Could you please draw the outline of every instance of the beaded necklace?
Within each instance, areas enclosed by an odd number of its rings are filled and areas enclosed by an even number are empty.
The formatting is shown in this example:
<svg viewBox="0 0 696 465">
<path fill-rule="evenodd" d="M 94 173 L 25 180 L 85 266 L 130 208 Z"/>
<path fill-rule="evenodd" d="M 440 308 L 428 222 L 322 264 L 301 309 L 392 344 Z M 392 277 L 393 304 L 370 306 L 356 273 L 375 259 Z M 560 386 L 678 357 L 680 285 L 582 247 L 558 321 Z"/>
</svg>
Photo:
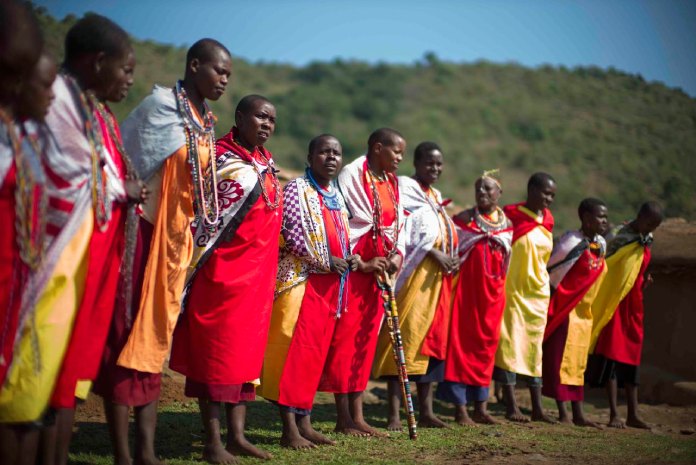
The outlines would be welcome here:
<svg viewBox="0 0 696 465">
<path fill-rule="evenodd" d="M 421 188 L 425 193 L 426 200 L 438 216 L 438 226 L 442 237 L 443 226 L 447 235 L 442 245 L 442 250 L 451 257 L 455 257 L 456 253 L 454 245 L 454 234 L 453 225 L 443 205 L 439 202 L 435 193 L 429 185 L 425 185 L 417 180 Z"/>
<path fill-rule="evenodd" d="M 48 200 L 45 190 L 45 176 L 42 163 L 45 158 L 45 152 L 48 145 L 43 130 L 39 136 L 46 142 L 41 150 L 36 142 L 28 133 L 22 124 L 23 137 L 29 141 L 30 150 L 23 150 L 20 139 L 15 130 L 13 122 L 6 113 L 0 110 L 0 119 L 6 127 L 8 138 L 12 148 L 12 157 L 15 163 L 16 186 L 15 190 L 16 216 L 15 223 L 17 243 L 19 250 L 19 259 L 27 265 L 21 268 L 17 262 L 13 263 L 11 279 L 9 283 L 11 287 L 5 320 L 0 335 L 0 346 L 4 346 L 9 330 L 10 315 L 17 296 L 15 291 L 28 279 L 29 271 L 35 271 L 39 267 L 43 254 L 46 231 L 46 215 Z M 32 348 L 37 355 L 35 361 L 35 373 L 40 369 L 40 354 L 37 334 L 34 330 L 31 339 Z M 5 354 L 0 354 L 0 366 L 6 366 Z M 33 311 L 29 319 L 31 324 L 36 325 Z"/>
<path fill-rule="evenodd" d="M 584 240 L 588 242 L 589 255 L 588 264 L 590 269 L 597 269 L 601 265 L 601 261 L 605 254 L 604 248 L 599 240 L 596 234 L 592 239 L 584 238 Z"/>
<path fill-rule="evenodd" d="M 115 128 L 116 123 L 112 113 L 107 110 L 106 105 L 98 100 L 92 91 L 87 93 L 91 103 L 106 125 L 110 137 L 116 147 L 116 149 L 121 155 L 125 165 L 126 165 L 126 178 L 136 180 L 139 178 L 130 158 L 124 147 L 121 139 L 117 134 Z"/>
<path fill-rule="evenodd" d="M 48 197 L 44 188 L 46 180 L 42 164 L 45 159 L 48 145 L 47 137 L 44 137 L 44 129 L 40 129 L 43 146 L 39 147 L 38 141 L 29 135 L 23 126 L 24 138 L 29 141 L 32 151 L 20 151 L 22 158 L 21 162 L 17 162 L 17 188 L 16 192 L 17 216 L 17 235 L 20 248 L 20 255 L 23 261 L 33 270 L 37 270 L 42 258 L 46 234 L 46 213 L 48 205 Z M 38 206 L 33 202 L 38 195 Z"/>
<path fill-rule="evenodd" d="M 195 212 L 196 216 L 209 231 L 213 232 L 217 229 L 217 225 L 220 217 L 220 210 L 218 202 L 216 165 L 215 160 L 215 138 L 214 129 L 215 119 L 207 104 L 203 102 L 205 112 L 203 126 L 199 123 L 192 110 L 189 99 L 181 81 L 178 81 L 174 89 L 179 114 L 184 123 L 188 161 L 191 168 L 194 189 Z M 210 162 L 208 168 L 211 175 L 207 177 L 203 172 L 197 142 L 205 140 L 210 152 Z"/>
<path fill-rule="evenodd" d="M 42 258 L 46 232 L 46 213 L 48 202 L 48 198 L 43 188 L 45 184 L 45 177 L 42 165 L 45 155 L 47 143 L 41 149 L 36 140 L 27 134 L 26 128 L 22 125 L 23 138 L 28 141 L 30 150 L 22 150 L 20 138 L 14 129 L 14 124 L 8 116 L 0 110 L 0 118 L 5 126 L 12 146 L 13 158 L 15 162 L 16 184 L 15 192 L 16 214 L 16 235 L 20 258 L 32 270 L 37 270 Z"/>
<path fill-rule="evenodd" d="M 99 126 L 94 117 L 94 110 L 85 94 L 80 87 L 75 78 L 63 70 L 62 74 L 70 89 L 81 117 L 84 123 L 84 134 L 87 139 L 90 146 L 92 190 L 92 201 L 98 227 L 102 232 L 106 229 L 111 217 L 112 205 L 112 201 L 107 194 L 107 181 L 104 175 L 102 167 L 103 140 Z"/>
<path fill-rule="evenodd" d="M 494 274 L 491 269 L 490 258 L 492 251 L 491 236 L 505 227 L 507 223 L 507 219 L 500 207 L 496 207 L 498 221 L 489 220 L 484 214 L 479 211 L 478 207 L 474 207 L 474 221 L 476 225 L 486 236 L 484 240 L 484 272 L 488 278 L 489 277 L 493 279 L 501 279 L 505 274 L 505 270 Z"/>
<path fill-rule="evenodd" d="M 503 211 L 500 207 L 496 207 L 495 211 L 497 214 L 498 221 L 489 220 L 486 216 L 493 216 L 491 215 L 485 215 L 478 210 L 477 206 L 474 210 L 474 219 L 477 226 L 481 230 L 486 233 L 494 232 L 502 228 L 506 223 L 506 217 Z"/>
<path fill-rule="evenodd" d="M 257 149 L 252 152 L 245 148 L 241 143 L 237 135 L 234 140 L 237 145 L 249 155 L 251 165 L 256 174 L 261 190 L 261 194 L 267 207 L 273 211 L 279 207 L 281 198 L 280 191 L 280 185 L 274 165 L 270 158 L 266 156 L 263 150 Z M 274 200 L 271 201 L 263 178 L 263 174 L 259 169 L 255 161 L 254 151 L 260 155 L 262 163 L 267 167 L 266 171 L 271 177 L 272 187 L 274 194 Z"/>
<path fill-rule="evenodd" d="M 375 244 L 375 248 L 379 251 L 379 244 L 378 237 L 382 237 L 382 242 L 385 248 L 386 257 L 390 257 L 396 252 L 399 233 L 399 213 L 398 204 L 389 179 L 389 174 L 384 173 L 384 179 L 382 179 L 374 173 L 366 162 L 367 167 L 366 174 L 370 183 L 373 200 L 373 226 L 372 230 L 373 234 L 373 240 Z M 380 196 L 376 186 L 376 181 L 386 182 L 387 189 L 394 206 L 396 216 L 394 222 L 394 235 L 391 250 L 386 250 L 387 238 L 386 228 L 383 222 L 383 210 Z"/>
<path fill-rule="evenodd" d="M 310 168 L 306 168 L 305 173 L 313 187 L 317 190 L 322 197 L 325 205 L 328 209 L 333 210 L 341 210 L 341 205 L 338 199 L 337 189 L 335 189 L 331 192 L 327 190 L 322 188 L 313 176 Z"/>
<path fill-rule="evenodd" d="M 119 273 L 119 293 L 117 297 L 119 307 L 124 308 L 126 327 L 130 328 L 132 321 L 132 303 L 133 287 L 132 272 L 136 247 L 139 217 L 136 203 L 129 206 L 126 213 L 125 235 L 125 246 Z M 110 137 L 121 156 L 126 167 L 126 179 L 138 181 L 139 177 L 123 144 L 115 129 L 116 125 L 115 119 L 104 103 L 100 102 L 93 93 L 88 93 L 91 102 L 106 125 Z"/>
<path fill-rule="evenodd" d="M 339 241 L 344 259 L 350 255 L 350 250 L 348 236 L 341 214 L 341 206 L 336 188 L 331 193 L 325 189 L 321 188 L 311 173 L 310 168 L 306 168 L 306 175 L 312 185 L 322 198 L 324 205 L 329 211 L 334 227 L 338 234 Z M 338 303 L 336 313 L 336 318 L 340 318 L 341 314 L 347 310 L 345 288 L 350 270 L 349 266 L 346 271 L 340 276 L 338 299 Z"/>
</svg>

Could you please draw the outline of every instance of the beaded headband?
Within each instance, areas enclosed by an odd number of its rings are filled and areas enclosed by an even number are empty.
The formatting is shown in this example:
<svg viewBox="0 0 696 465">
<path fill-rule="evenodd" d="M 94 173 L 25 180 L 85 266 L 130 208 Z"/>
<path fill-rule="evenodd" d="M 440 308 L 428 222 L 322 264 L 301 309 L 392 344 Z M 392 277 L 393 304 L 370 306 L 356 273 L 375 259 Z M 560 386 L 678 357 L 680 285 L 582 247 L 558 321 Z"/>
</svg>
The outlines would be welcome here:
<svg viewBox="0 0 696 465">
<path fill-rule="evenodd" d="M 484 170 L 482 174 L 479 179 L 489 179 L 493 181 L 501 190 L 502 188 L 499 178 L 500 176 L 500 170 L 498 169 L 493 169 L 491 170 Z"/>
</svg>

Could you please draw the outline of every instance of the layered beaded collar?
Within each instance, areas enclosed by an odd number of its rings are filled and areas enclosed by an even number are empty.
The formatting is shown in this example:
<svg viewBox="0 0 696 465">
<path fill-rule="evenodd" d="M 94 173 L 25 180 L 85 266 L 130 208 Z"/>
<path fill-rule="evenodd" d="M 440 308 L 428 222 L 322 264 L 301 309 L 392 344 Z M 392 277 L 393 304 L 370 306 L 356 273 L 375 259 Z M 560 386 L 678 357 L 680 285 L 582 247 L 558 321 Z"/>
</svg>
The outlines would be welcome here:
<svg viewBox="0 0 696 465">
<path fill-rule="evenodd" d="M 474 210 L 474 217 L 473 219 L 477 227 L 484 233 L 491 233 L 499 231 L 508 227 L 508 222 L 503 210 L 497 206 L 494 212 L 497 216 L 497 220 L 492 219 L 493 214 L 488 215 L 483 213 L 476 207 Z"/>
<path fill-rule="evenodd" d="M 341 210 L 341 204 L 338 197 L 337 189 L 333 189 L 330 191 L 321 187 L 312 174 L 311 170 L 308 166 L 305 171 L 307 177 L 311 184 L 315 189 L 322 197 L 324 204 L 328 210 Z"/>
<path fill-rule="evenodd" d="M 174 89 L 179 114 L 183 121 L 186 139 L 187 155 L 191 170 L 194 189 L 195 214 L 201 220 L 207 229 L 214 231 L 217 227 L 220 216 L 217 191 L 217 178 L 215 162 L 215 136 L 214 131 L 215 119 L 207 104 L 203 103 L 205 112 L 202 125 L 193 110 L 182 81 L 178 81 Z M 209 150 L 210 160 L 207 170 L 203 170 L 199 152 L 199 144 L 206 144 Z"/>
</svg>

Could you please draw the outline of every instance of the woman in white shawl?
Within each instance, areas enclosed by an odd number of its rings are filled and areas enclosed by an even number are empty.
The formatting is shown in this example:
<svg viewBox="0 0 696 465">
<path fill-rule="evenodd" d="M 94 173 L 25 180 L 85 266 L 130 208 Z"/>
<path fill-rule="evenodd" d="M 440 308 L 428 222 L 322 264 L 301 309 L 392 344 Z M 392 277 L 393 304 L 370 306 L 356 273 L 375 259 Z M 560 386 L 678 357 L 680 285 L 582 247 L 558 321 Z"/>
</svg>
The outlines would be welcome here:
<svg viewBox="0 0 696 465">
<path fill-rule="evenodd" d="M 434 415 L 432 408 L 433 396 L 431 386 L 432 381 L 439 381 L 435 364 L 429 364 L 430 357 L 422 352 L 423 344 L 438 307 L 443 305 L 449 308 L 452 273 L 458 268 L 455 227 L 444 208 L 441 193 L 431 186 L 439 179 L 443 169 L 443 155 L 438 145 L 432 142 L 423 142 L 416 147 L 414 154 L 415 173 L 413 177 L 399 176 L 399 185 L 402 204 L 406 214 L 404 229 L 406 248 L 404 263 L 396 284 L 397 300 L 400 316 L 400 326 L 409 378 L 417 382 L 419 405 L 419 427 L 445 427 L 444 423 Z M 388 378 L 389 404 L 388 430 L 401 430 L 399 411 L 401 393 L 387 325 L 382 325 L 373 370 L 373 376 Z"/>
</svg>

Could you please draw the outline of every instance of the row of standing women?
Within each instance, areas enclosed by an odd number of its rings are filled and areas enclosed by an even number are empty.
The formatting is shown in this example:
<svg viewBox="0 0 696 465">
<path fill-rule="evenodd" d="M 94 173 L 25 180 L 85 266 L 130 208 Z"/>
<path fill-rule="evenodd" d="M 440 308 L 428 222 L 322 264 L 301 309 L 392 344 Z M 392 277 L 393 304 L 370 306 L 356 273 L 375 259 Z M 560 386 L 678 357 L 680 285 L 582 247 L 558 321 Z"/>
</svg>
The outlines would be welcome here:
<svg viewBox="0 0 696 465">
<path fill-rule="evenodd" d="M 582 379 L 590 346 L 604 358 L 596 362 L 617 372 L 639 363 L 622 358 L 626 324 L 614 323 L 628 294 L 636 308 L 642 296 L 629 294 L 641 282 L 649 257 L 650 234 L 662 217 L 656 204 L 646 204 L 636 220 L 618 232 L 614 255 L 631 264 L 609 267 L 601 234 L 606 225 L 606 205 L 593 198 L 580 203 L 581 230 L 564 235 L 552 252 L 550 204 L 557 188 L 551 175 L 539 172 L 530 178 L 527 201 L 500 209 L 497 204 L 503 189 L 497 175 L 488 171 L 475 181 L 476 206 L 450 218 L 435 184 L 445 163 L 441 149 L 431 141 L 417 145 L 414 177 L 394 176 L 406 150 L 406 139 L 397 131 L 385 127 L 370 134 L 366 153 L 344 167 L 341 143 L 327 133 L 309 142 L 306 173 L 281 190 L 272 155 L 264 146 L 275 130 L 276 110 L 267 98 L 252 94 L 240 100 L 235 112 L 235 126 L 222 138 L 215 140 L 215 118 L 205 102 L 223 96 L 232 68 L 229 50 L 213 39 L 201 39 L 188 50 L 184 78 L 171 87 L 158 87 L 119 125 L 107 105 L 124 99 L 133 81 L 136 60 L 127 33 L 107 18 L 92 14 L 75 23 L 65 38 L 65 61 L 59 71 L 44 49 L 36 21 L 23 6 L 3 0 L 0 105 L 2 120 L 0 147 L 2 270 L 5 287 L 0 295 L 1 336 L 0 447 L 8 463 L 29 463 L 66 464 L 77 401 L 93 391 L 103 397 L 116 463 L 132 463 L 128 439 L 130 408 L 135 410 L 136 435 L 135 462 L 157 464 L 154 442 L 162 370 L 169 356 L 169 368 L 186 375 L 185 395 L 198 399 L 205 432 L 203 458 L 212 463 L 233 463 L 235 454 L 271 458 L 244 437 L 246 405 L 257 393 L 278 405 L 283 424 L 281 445 L 301 449 L 335 442 L 311 426 L 312 403 L 317 390 L 335 393 L 338 433 L 365 436 L 385 435 L 365 422 L 361 401 L 370 375 L 389 379 L 389 429 L 399 430 L 399 392 L 388 324 L 382 324 L 387 285 L 394 278 L 405 352 L 404 367 L 417 384 L 420 427 L 444 427 L 432 411 L 432 382 L 438 381 L 437 396 L 457 404 L 457 422 L 496 422 L 486 408 L 491 377 L 503 383 L 509 420 L 525 421 L 513 398 L 516 379 L 527 379 L 535 401 L 532 419 L 548 419 L 540 405 L 543 348 L 544 393 L 560 401 L 573 400 L 576 424 L 591 423 L 581 415 Z M 615 270 L 623 290 L 609 289 L 603 298 L 601 282 Z M 633 276 L 630 286 L 620 279 L 626 267 Z M 227 421 L 226 445 L 221 442 L 222 417 Z M 474 402 L 474 415 L 469 419 L 466 403 Z M 591 301 L 606 299 L 597 310 Z"/>
</svg>

